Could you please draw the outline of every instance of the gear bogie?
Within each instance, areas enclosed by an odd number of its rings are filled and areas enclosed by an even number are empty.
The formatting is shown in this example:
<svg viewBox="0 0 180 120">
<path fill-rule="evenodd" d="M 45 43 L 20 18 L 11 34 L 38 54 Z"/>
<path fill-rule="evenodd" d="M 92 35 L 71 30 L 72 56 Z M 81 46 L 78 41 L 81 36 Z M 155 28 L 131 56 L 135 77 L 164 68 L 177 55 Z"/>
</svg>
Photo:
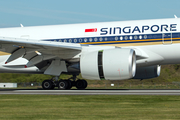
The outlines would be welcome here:
<svg viewBox="0 0 180 120">
<path fill-rule="evenodd" d="M 58 87 L 58 89 L 63 90 L 68 90 L 72 88 L 72 87 L 76 87 L 77 89 L 81 90 L 86 88 L 88 83 L 87 82 L 86 80 L 82 80 L 78 79 L 77 81 L 72 80 L 74 81 L 69 80 L 71 79 L 66 80 L 62 80 L 62 79 L 58 81 L 48 80 L 44 80 L 42 83 L 42 88 L 45 90 L 50 90 L 56 88 L 54 87 Z"/>
</svg>

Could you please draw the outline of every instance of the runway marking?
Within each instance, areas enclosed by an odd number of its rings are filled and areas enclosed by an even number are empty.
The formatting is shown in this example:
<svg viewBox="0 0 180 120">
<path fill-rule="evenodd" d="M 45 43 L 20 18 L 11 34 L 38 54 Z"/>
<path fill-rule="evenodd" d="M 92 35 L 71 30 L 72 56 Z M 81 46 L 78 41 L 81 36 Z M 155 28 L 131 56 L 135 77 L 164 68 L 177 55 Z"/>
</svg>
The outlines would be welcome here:
<svg viewBox="0 0 180 120">
<path fill-rule="evenodd" d="M 180 95 L 180 90 L 128 90 L 124 89 L 120 90 L 18 90 L 4 89 L 0 89 L 0 93 L 1 95 L 4 94 L 18 94 L 35 95 Z"/>
</svg>

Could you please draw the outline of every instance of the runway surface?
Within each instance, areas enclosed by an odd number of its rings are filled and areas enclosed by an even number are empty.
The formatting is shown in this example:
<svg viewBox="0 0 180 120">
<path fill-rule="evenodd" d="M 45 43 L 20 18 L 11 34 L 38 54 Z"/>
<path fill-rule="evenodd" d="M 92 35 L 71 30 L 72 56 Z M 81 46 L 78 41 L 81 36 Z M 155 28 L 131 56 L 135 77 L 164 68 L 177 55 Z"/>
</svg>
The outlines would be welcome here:
<svg viewBox="0 0 180 120">
<path fill-rule="evenodd" d="M 89 90 L 91 89 L 87 90 L 23 90 L 17 89 L 19 90 L 15 89 L 0 89 L 0 93 L 1 95 L 4 94 L 18 94 L 35 95 L 180 95 L 180 90 L 136 90 L 122 89 L 116 90 L 118 89 L 114 90 Z"/>
</svg>

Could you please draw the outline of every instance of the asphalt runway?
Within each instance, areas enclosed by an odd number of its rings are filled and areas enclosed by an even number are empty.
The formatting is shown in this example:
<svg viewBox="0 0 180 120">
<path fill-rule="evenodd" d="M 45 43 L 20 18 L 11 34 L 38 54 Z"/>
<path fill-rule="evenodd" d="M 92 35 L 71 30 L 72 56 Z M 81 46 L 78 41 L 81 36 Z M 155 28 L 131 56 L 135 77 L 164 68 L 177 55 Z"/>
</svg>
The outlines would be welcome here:
<svg viewBox="0 0 180 120">
<path fill-rule="evenodd" d="M 100 90 L 90 90 L 92 89 L 84 90 L 41 90 L 43 89 L 37 90 L 39 89 L 33 90 L 17 89 L 0 89 L 0 93 L 1 95 L 6 94 L 16 94 L 33 95 L 180 95 L 180 90 L 141 90 L 132 90 L 126 89 L 106 90 L 108 89 Z"/>
</svg>

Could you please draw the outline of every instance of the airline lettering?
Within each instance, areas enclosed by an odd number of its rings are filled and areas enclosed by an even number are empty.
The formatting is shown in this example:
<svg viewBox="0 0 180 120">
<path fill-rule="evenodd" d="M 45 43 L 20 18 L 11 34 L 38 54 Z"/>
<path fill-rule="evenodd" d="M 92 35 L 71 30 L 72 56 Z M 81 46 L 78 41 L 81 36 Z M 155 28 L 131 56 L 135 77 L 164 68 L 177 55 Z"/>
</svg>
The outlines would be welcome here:
<svg viewBox="0 0 180 120">
<path fill-rule="evenodd" d="M 100 31 L 101 31 L 100 35 L 115 34 L 119 34 L 123 33 L 127 34 L 132 33 L 145 33 L 143 32 L 151 30 L 149 31 L 153 32 L 157 32 L 162 31 L 160 32 L 167 31 L 177 31 L 177 24 L 173 24 L 167 25 L 168 24 L 165 24 L 161 25 L 154 25 L 150 26 L 146 25 L 141 27 L 137 26 L 136 25 L 133 29 L 131 26 L 127 26 L 123 28 L 119 27 L 109 28 L 101 28 Z"/>
</svg>

